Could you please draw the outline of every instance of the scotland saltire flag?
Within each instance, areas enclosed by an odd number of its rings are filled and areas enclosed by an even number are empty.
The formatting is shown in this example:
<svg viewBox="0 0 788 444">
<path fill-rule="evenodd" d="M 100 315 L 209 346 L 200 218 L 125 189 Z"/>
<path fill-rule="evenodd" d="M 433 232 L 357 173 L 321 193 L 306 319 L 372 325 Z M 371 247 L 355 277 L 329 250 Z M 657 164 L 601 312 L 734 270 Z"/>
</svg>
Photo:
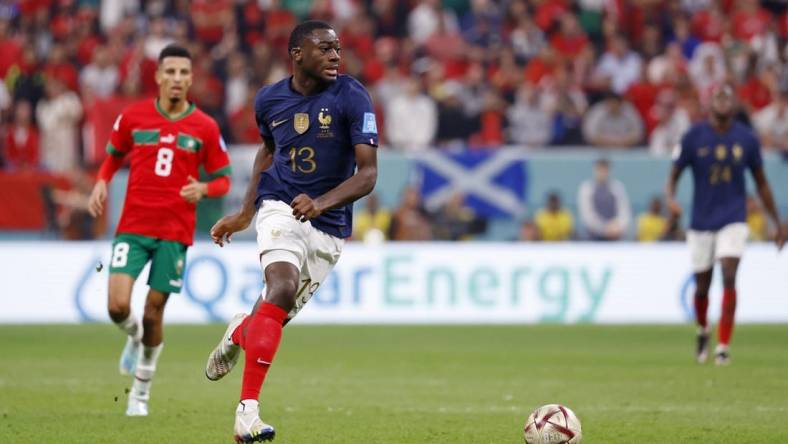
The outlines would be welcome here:
<svg viewBox="0 0 788 444">
<path fill-rule="evenodd" d="M 526 162 L 522 153 L 512 150 L 478 150 L 459 152 L 444 152 L 430 151 L 418 157 L 416 181 L 420 188 L 425 207 L 430 210 L 440 208 L 453 194 L 460 193 L 465 195 L 465 203 L 481 217 L 520 217 L 525 213 L 527 178 Z"/>
</svg>

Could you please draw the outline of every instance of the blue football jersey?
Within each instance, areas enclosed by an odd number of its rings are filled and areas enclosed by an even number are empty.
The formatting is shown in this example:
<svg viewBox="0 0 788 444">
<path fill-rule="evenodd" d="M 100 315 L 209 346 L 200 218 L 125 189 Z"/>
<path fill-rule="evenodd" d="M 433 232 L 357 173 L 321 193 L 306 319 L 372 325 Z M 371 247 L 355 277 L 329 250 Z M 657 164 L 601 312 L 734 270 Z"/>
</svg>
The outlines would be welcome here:
<svg viewBox="0 0 788 444">
<path fill-rule="evenodd" d="M 692 170 L 694 185 L 691 222 L 690 227 L 695 230 L 708 231 L 719 230 L 727 224 L 746 221 L 746 188 L 745 173 L 748 168 L 753 171 L 762 167 L 762 159 L 759 141 L 748 127 L 739 122 L 734 122 L 730 128 L 724 133 L 717 132 L 707 121 L 695 125 L 685 134 L 681 141 L 680 150 L 674 157 L 674 165 L 682 168 L 688 165 Z"/>
<path fill-rule="evenodd" d="M 377 147 L 378 139 L 376 120 L 370 96 L 358 81 L 348 75 L 340 75 L 328 88 L 315 95 L 304 96 L 292 88 L 289 77 L 261 89 L 255 97 L 255 115 L 262 138 L 272 138 L 274 142 L 273 164 L 262 175 L 258 184 L 257 205 L 263 200 L 278 200 L 290 204 L 297 195 L 303 193 L 315 199 L 334 188 L 354 174 L 356 166 L 354 145 L 365 144 Z M 352 234 L 352 204 L 343 207 L 330 209 L 311 221 L 314 227 L 331 235 L 344 238 Z"/>
</svg>

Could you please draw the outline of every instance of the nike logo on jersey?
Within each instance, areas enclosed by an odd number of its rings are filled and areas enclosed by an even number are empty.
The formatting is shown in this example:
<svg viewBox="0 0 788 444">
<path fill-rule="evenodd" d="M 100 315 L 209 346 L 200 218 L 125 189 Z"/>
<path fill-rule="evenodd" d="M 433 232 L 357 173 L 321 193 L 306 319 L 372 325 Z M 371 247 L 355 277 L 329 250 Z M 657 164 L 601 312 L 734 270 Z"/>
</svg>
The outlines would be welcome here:
<svg viewBox="0 0 788 444">
<path fill-rule="evenodd" d="M 276 121 L 272 121 L 271 126 L 273 128 L 274 128 L 288 121 L 290 119 L 282 119 L 284 120 Z"/>
<path fill-rule="evenodd" d="M 174 142 L 175 140 L 175 136 L 172 134 L 168 134 L 168 135 L 160 137 L 160 142 L 163 143 L 169 144 Z"/>
<path fill-rule="evenodd" d="M 271 365 L 271 362 L 266 361 L 261 359 L 262 358 L 258 358 L 257 361 L 257 363 L 264 365 Z"/>
</svg>

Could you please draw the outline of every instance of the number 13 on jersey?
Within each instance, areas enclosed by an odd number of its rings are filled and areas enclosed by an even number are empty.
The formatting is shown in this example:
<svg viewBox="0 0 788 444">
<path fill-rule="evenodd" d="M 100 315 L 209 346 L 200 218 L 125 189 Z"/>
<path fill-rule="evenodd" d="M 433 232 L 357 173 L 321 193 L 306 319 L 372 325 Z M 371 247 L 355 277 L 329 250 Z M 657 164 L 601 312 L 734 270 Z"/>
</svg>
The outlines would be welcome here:
<svg viewBox="0 0 788 444">
<path fill-rule="evenodd" d="M 313 173 L 316 169 L 316 161 L 314 160 L 315 152 L 312 147 L 305 146 L 300 148 L 292 147 L 289 153 L 292 172 L 300 172 L 306 174 Z"/>
</svg>

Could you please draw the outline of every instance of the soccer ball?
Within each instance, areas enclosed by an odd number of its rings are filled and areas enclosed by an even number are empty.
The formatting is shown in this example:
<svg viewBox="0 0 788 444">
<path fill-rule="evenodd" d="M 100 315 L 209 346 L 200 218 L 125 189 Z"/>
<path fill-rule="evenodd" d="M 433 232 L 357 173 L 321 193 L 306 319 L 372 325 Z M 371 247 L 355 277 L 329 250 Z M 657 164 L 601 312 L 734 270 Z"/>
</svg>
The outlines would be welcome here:
<svg viewBox="0 0 788 444">
<path fill-rule="evenodd" d="M 525 444 L 581 444 L 582 433 L 580 421 L 571 409 L 562 405 L 554 404 L 550 404 L 537 408 L 528 418 L 524 427 L 524 438 Z"/>
</svg>

